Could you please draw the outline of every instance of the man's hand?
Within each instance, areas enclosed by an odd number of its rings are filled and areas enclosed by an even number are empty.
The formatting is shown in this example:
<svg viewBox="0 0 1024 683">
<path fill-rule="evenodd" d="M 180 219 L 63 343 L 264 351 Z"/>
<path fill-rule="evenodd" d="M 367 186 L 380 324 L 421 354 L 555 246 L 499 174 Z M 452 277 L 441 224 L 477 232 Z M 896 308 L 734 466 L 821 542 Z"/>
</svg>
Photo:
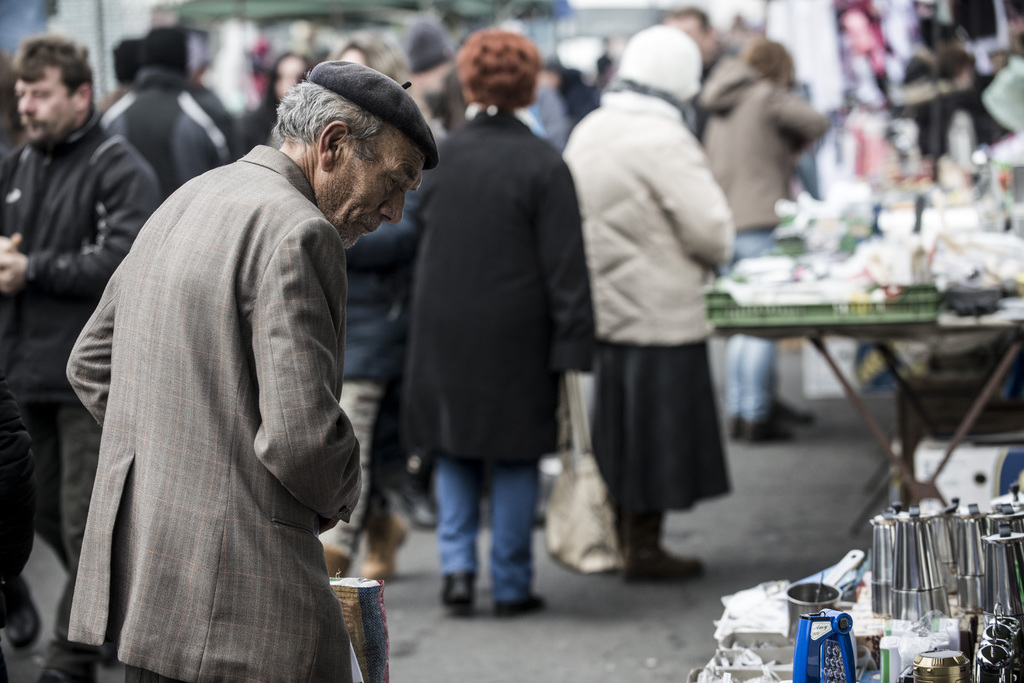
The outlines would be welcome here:
<svg viewBox="0 0 1024 683">
<path fill-rule="evenodd" d="M 335 527 L 339 522 L 339 520 L 333 519 L 328 519 L 318 515 L 318 520 L 319 532 L 322 533 L 331 529 Z"/>
<path fill-rule="evenodd" d="M 27 256 L 19 251 L 22 240 L 21 234 L 17 233 L 10 238 L 0 237 L 0 293 L 8 296 L 12 296 L 24 289 L 26 282 L 26 274 L 28 262 Z"/>
<path fill-rule="evenodd" d="M 12 237 L 0 236 L 0 253 L 13 253 L 19 251 L 22 240 L 22 235 L 19 233 L 15 233 Z"/>
</svg>

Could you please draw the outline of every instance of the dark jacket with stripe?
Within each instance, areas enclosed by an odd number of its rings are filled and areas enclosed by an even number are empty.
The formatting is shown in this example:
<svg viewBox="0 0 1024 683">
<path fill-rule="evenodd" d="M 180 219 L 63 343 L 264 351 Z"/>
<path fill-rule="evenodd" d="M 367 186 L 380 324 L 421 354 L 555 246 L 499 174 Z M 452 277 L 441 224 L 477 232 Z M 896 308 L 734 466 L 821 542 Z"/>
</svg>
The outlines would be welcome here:
<svg viewBox="0 0 1024 683">
<path fill-rule="evenodd" d="M 135 89 L 112 106 L 103 116 L 103 124 L 109 132 L 123 136 L 137 149 L 153 168 L 159 180 L 162 201 L 190 179 L 229 162 L 232 158 L 228 139 L 190 91 L 184 75 L 160 66 L 147 66 L 140 70 L 136 80 Z"/>
<path fill-rule="evenodd" d="M 13 151 L 0 165 L 0 234 L 8 237 L 21 232 L 23 240 L 20 250 L 29 256 L 26 288 L 12 297 L 0 295 L 0 366 L 6 369 L 8 383 L 20 402 L 79 402 L 64 375 L 71 349 L 98 301 L 109 278 L 129 250 L 138 231 L 158 204 L 157 184 L 152 169 L 122 137 L 108 135 L 101 127 L 97 113 L 82 127 L 48 151 L 29 145 Z"/>
</svg>

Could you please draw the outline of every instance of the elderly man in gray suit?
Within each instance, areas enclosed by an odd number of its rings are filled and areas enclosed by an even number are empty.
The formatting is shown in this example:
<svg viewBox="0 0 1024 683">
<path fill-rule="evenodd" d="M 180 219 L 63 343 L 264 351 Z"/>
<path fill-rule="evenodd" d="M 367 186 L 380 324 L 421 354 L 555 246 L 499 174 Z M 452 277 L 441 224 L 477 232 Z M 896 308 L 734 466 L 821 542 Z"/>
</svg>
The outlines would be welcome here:
<svg viewBox="0 0 1024 683">
<path fill-rule="evenodd" d="M 348 419 L 339 406 L 343 372 L 346 282 L 344 249 L 382 223 L 400 221 L 406 192 L 418 186 L 421 171 L 437 165 L 437 149 L 426 122 L 402 86 L 365 67 L 340 61 L 321 64 L 281 102 L 276 133 L 282 148 L 258 147 L 241 160 L 193 179 L 171 196 L 147 222 L 77 342 L 68 367 L 68 377 L 83 402 L 103 427 L 100 458 L 73 604 L 70 638 L 85 643 L 115 642 L 129 681 L 350 681 L 350 647 L 339 604 L 330 588 L 318 532 L 348 518 L 359 492 L 359 448 Z"/>
</svg>

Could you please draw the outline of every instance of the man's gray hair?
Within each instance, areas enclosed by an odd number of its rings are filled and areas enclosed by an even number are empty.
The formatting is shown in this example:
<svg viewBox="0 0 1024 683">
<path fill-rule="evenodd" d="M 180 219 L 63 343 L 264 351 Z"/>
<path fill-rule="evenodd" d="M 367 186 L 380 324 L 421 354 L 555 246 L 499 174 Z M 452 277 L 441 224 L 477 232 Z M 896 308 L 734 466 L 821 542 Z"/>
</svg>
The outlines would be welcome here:
<svg viewBox="0 0 1024 683">
<path fill-rule="evenodd" d="M 289 141 L 314 145 L 326 127 L 334 121 L 343 121 L 349 126 L 349 135 L 355 143 L 354 152 L 360 158 L 367 161 L 375 161 L 373 140 L 385 127 L 385 121 L 329 89 L 305 80 L 293 86 L 279 104 L 277 111 L 278 119 L 273 132 L 273 138 L 278 145 Z"/>
</svg>

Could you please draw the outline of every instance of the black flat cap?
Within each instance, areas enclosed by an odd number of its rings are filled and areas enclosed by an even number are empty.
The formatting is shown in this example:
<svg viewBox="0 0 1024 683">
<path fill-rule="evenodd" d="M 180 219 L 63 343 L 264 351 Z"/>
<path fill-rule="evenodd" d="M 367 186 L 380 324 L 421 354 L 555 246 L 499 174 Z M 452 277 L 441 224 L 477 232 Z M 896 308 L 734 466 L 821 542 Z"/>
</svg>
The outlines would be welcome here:
<svg viewBox="0 0 1024 683">
<path fill-rule="evenodd" d="M 329 89 L 396 127 L 421 149 L 425 156 L 424 170 L 437 167 L 439 159 L 436 144 L 429 126 L 412 98 L 401 85 L 379 72 L 363 65 L 338 60 L 319 63 L 309 74 L 308 81 Z"/>
</svg>

